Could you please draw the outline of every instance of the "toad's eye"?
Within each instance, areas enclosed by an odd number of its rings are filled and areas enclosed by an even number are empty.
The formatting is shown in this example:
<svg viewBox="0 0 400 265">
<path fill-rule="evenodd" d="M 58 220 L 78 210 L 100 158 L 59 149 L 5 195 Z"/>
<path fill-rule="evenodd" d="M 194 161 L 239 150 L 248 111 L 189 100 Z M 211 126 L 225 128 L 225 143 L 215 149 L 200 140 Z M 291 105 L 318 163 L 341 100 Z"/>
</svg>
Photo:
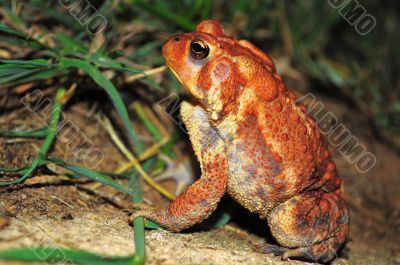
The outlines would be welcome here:
<svg viewBox="0 0 400 265">
<path fill-rule="evenodd" d="M 203 59 L 207 57 L 209 53 L 209 48 L 207 44 L 203 41 L 198 39 L 195 39 L 191 42 L 190 47 L 190 53 L 193 58 L 197 60 Z"/>
</svg>

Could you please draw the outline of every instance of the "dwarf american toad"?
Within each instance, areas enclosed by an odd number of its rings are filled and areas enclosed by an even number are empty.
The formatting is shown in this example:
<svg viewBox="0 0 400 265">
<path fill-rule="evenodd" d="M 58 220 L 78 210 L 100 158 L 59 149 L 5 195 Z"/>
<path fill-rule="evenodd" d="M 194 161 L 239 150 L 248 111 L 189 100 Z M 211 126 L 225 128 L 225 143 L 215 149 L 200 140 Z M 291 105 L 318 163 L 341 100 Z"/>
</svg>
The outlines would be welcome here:
<svg viewBox="0 0 400 265">
<path fill-rule="evenodd" d="M 304 106 L 296 103 L 296 96 L 286 88 L 281 76 L 276 72 L 274 64 L 270 57 L 246 40 L 236 40 L 225 35 L 222 25 L 212 19 L 199 23 L 195 32 L 176 35 L 168 39 L 162 49 L 167 64 L 195 100 L 196 104 L 185 102 L 181 105 L 181 116 L 187 128 L 197 158 L 201 164 L 202 176 L 184 192 L 171 203 L 168 209 L 160 210 L 140 210 L 134 216 L 143 216 L 156 222 L 171 231 L 180 231 L 207 218 L 216 207 L 220 199 L 226 192 L 244 207 L 267 221 L 273 236 L 281 246 L 266 246 L 261 248 L 262 252 L 280 254 L 284 259 L 291 257 L 301 257 L 325 262 L 333 259 L 337 250 L 347 238 L 349 230 L 349 213 L 346 203 L 341 197 L 341 181 L 324 139 L 312 119 L 308 117 Z"/>
</svg>

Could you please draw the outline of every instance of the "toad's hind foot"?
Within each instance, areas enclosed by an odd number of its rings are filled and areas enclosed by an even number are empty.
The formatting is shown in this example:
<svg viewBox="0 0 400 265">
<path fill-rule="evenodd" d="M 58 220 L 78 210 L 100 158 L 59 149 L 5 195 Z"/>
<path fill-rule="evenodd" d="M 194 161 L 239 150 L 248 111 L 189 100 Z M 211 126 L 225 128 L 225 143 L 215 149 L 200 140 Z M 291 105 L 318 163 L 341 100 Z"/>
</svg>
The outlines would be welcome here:
<svg viewBox="0 0 400 265">
<path fill-rule="evenodd" d="M 292 249 L 281 247 L 276 245 L 272 245 L 266 244 L 265 245 L 261 245 L 256 247 L 254 250 L 261 253 L 268 254 L 272 254 L 276 256 L 280 256 L 283 261 L 288 261 L 290 265 L 291 264 L 292 264 L 289 258 L 292 257 L 305 257 L 307 256 L 307 252 L 305 248 L 300 248 Z M 308 259 L 312 259 L 310 256 Z"/>
<path fill-rule="evenodd" d="M 260 245 L 255 247 L 254 249 L 257 253 L 258 252 L 266 254 L 273 254 L 276 256 L 281 256 L 290 249 L 282 247 L 275 245 L 266 244 L 264 245 Z"/>
<path fill-rule="evenodd" d="M 349 231 L 349 211 L 343 199 L 337 194 L 333 192 L 315 191 L 312 191 L 296 196 L 273 209 L 268 216 L 268 221 L 272 234 L 281 246 L 288 249 L 282 253 L 282 259 L 287 259 L 291 257 L 296 257 L 321 262 L 328 262 L 335 258 L 337 251 L 346 239 Z"/>
<path fill-rule="evenodd" d="M 276 256 L 280 256 L 282 260 L 287 260 L 292 257 L 302 257 L 310 260 L 314 259 L 308 253 L 307 248 L 303 248 L 303 247 L 299 248 L 291 249 L 274 245 L 264 244 L 266 245 L 257 246 L 254 250 L 261 253 L 268 254 L 272 254 Z"/>
</svg>

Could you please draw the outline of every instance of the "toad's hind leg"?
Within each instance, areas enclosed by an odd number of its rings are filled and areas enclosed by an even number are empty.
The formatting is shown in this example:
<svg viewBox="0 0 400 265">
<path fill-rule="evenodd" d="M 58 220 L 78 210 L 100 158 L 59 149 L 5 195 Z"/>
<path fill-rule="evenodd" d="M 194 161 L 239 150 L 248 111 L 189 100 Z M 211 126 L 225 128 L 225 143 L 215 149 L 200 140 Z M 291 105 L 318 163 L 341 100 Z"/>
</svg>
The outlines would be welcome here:
<svg viewBox="0 0 400 265">
<path fill-rule="evenodd" d="M 282 258 L 286 259 L 290 257 L 298 257 L 321 262 L 327 262 L 333 259 L 337 251 L 346 239 L 349 231 L 349 212 L 345 202 L 336 192 L 313 191 L 309 191 L 286 201 L 272 210 L 268 216 L 268 221 L 272 234 L 281 245 L 287 249 L 283 251 Z M 265 247 L 262 252 L 270 252 L 275 253 L 273 248 Z"/>
</svg>

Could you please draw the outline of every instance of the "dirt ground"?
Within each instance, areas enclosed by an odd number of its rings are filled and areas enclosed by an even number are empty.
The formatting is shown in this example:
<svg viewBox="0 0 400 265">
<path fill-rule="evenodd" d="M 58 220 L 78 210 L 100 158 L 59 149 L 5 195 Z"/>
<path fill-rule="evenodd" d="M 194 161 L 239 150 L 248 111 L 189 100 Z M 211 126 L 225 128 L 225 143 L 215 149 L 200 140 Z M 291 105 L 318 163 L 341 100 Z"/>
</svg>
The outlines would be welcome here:
<svg viewBox="0 0 400 265">
<path fill-rule="evenodd" d="M 94 183 L 85 179 L 68 179 L 52 175 L 48 169 L 42 168 L 24 184 L 0 188 L 0 249 L 41 245 L 86 250 L 103 255 L 121 256 L 134 254 L 133 231 L 127 222 L 131 201 L 113 188 L 103 186 L 97 187 Z M 318 95 L 328 110 L 333 111 L 338 118 L 377 158 L 377 162 L 373 170 L 366 174 L 359 173 L 353 164 L 349 163 L 336 149 L 331 149 L 345 183 L 345 193 L 351 209 L 352 227 L 349 241 L 339 254 L 333 264 L 400 264 L 400 162 L 399 152 L 376 136 L 376 132 L 370 126 L 367 119 L 346 104 Z M 181 233 L 172 233 L 156 230 L 146 231 L 147 264 L 289 264 L 274 256 L 255 253 L 252 249 L 255 245 L 269 241 L 268 228 L 263 221 L 241 209 L 236 209 L 229 224 L 219 228 L 200 230 Z M 72 103 L 65 111 L 66 116 L 74 122 L 106 155 L 104 161 L 97 169 L 111 172 L 117 169 L 125 160 L 93 115 L 112 107 L 88 105 L 85 101 Z M 41 140 L 0 138 L 0 167 L 20 167 L 31 161 Z M 42 122 L 35 114 L 24 108 L 12 110 L 11 106 L 19 102 L 10 98 L 7 102 L 10 110 L 0 114 L 0 130 L 15 128 L 41 128 Z M 168 201 L 143 182 L 142 187 L 145 199 L 160 207 L 168 206 Z M 80 164 L 67 150 L 65 144 L 58 142 L 51 153 L 73 163 Z M 175 185 L 172 181 L 164 181 L 163 185 L 173 192 Z M 292 260 L 290 264 L 310 264 L 305 262 Z M 23 264 L 5 262 L 0 264 Z M 12 175 L 1 178 L 11 179 Z"/>
</svg>

